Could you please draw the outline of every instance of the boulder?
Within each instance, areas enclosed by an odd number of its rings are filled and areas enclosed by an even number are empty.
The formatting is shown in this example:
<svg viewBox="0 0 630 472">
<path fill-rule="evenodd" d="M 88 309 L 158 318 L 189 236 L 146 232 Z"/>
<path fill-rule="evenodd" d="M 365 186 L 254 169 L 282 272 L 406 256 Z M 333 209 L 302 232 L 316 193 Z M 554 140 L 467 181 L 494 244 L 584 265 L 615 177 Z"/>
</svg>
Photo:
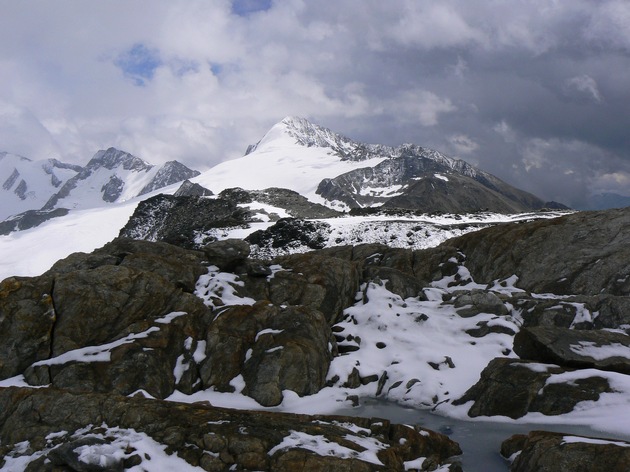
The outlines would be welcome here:
<svg viewBox="0 0 630 472">
<path fill-rule="evenodd" d="M 458 445 L 443 435 L 416 427 L 391 424 L 388 420 L 327 416 L 311 416 L 279 413 L 230 410 L 199 404 L 186 405 L 139 397 L 132 398 L 109 394 L 77 394 L 52 388 L 42 389 L 0 388 L 0 466 L 8 470 L 17 464 L 29 471 L 77 470 L 108 471 L 134 468 L 151 470 L 159 466 L 174 470 L 183 470 L 192 466 L 208 471 L 237 470 L 309 471 L 314 470 L 359 471 L 405 470 L 405 463 L 418 463 L 442 470 L 462 470 L 453 460 L 461 451 Z"/>
<path fill-rule="evenodd" d="M 545 363 L 551 363 L 573 368 L 592 368 L 630 374 L 630 337 L 624 334 L 603 330 L 577 330 L 553 327 L 532 327 L 521 329 L 514 339 L 514 352 L 522 358 Z"/>
<path fill-rule="evenodd" d="M 453 302 L 458 315 L 465 318 L 475 316 L 481 313 L 493 314 L 499 316 L 504 316 L 508 314 L 508 310 L 501 299 L 495 294 L 489 291 L 477 290 L 473 290 L 468 292 L 457 295 Z"/>
<path fill-rule="evenodd" d="M 591 329 L 593 325 L 590 314 L 592 310 L 592 306 L 589 310 L 586 305 L 593 305 L 592 300 L 597 297 L 571 297 L 566 299 L 560 300 L 556 298 L 550 299 L 540 299 L 527 296 L 516 300 L 514 304 L 522 313 L 523 323 L 523 327 L 532 327 L 536 326 L 587 329 Z M 579 316 L 578 307 L 588 311 L 588 316 Z"/>
<path fill-rule="evenodd" d="M 462 398 L 453 401 L 453 405 L 460 405 L 473 401 L 468 413 L 470 417 L 501 415 L 515 419 L 523 416 L 530 412 L 539 412 L 546 415 L 558 415 L 572 411 L 577 403 L 588 400 L 597 401 L 601 393 L 612 391 L 606 379 L 598 376 L 585 374 L 576 378 L 568 375 L 564 381 L 547 382 L 551 377 L 570 372 L 557 366 L 538 363 L 516 359 L 496 358 L 482 371 L 479 381 L 466 392 Z"/>
<path fill-rule="evenodd" d="M 504 457 L 511 460 L 510 471 L 515 472 L 547 471 L 562 472 L 618 472 L 627 471 L 630 465 L 630 443 L 612 439 L 604 439 L 541 431 L 533 431 L 526 435 L 515 435 L 502 443 L 501 452 Z"/>
<path fill-rule="evenodd" d="M 360 276 L 357 264 L 336 258 L 319 256 L 314 254 L 297 254 L 275 258 L 274 263 L 283 267 L 269 281 L 269 298 L 275 305 L 302 305 L 311 307 L 323 313 L 331 326 L 338 321 L 344 309 L 353 304 L 360 284 Z"/>
<path fill-rule="evenodd" d="M 316 393 L 324 386 L 330 362 L 336 351 L 336 344 L 330 328 L 322 313 L 311 308 L 302 306 L 279 307 L 260 302 L 253 306 L 237 306 L 224 310 L 210 325 L 207 337 L 207 359 L 200 365 L 201 378 L 205 388 L 212 386 L 221 391 L 235 391 L 234 378 L 242 374 L 244 385 L 243 392 L 265 406 L 275 406 L 283 400 L 282 391 L 286 389 L 294 391 L 301 396 Z"/>
<path fill-rule="evenodd" d="M 203 252 L 184 249 L 174 245 L 160 242 L 151 242 L 126 238 L 117 238 L 89 254 L 81 253 L 75 253 L 55 263 L 49 272 L 55 274 L 66 273 L 78 270 L 92 269 L 106 265 L 121 265 L 155 273 L 187 292 L 193 292 L 196 282 L 200 275 L 206 273 L 207 269 L 202 263 L 205 257 Z"/>
<path fill-rule="evenodd" d="M 228 239 L 209 243 L 203 249 L 209 263 L 216 266 L 223 271 L 229 272 L 234 270 L 245 262 L 250 253 L 250 247 L 248 243 L 239 239 Z"/>
<path fill-rule="evenodd" d="M 207 309 L 197 297 L 184 292 L 164 278 L 156 274 L 123 266 L 103 266 L 90 270 L 79 270 L 58 275 L 55 279 L 55 285 L 52 295 L 56 313 L 55 333 L 52 345 L 52 355 L 57 356 L 68 351 L 84 347 L 107 343 L 131 333 L 139 331 L 134 327 L 164 316 L 172 312 L 205 313 Z"/>
<path fill-rule="evenodd" d="M 197 367 L 194 360 L 199 342 L 196 338 L 202 337 L 203 329 L 197 318 L 188 314 L 180 313 L 167 316 L 162 319 L 136 323 L 133 333 L 106 343 L 92 346 L 87 346 L 33 364 L 24 371 L 24 377 L 30 385 L 48 385 L 73 391 L 113 393 L 128 395 L 141 389 L 156 398 L 165 398 L 172 394 L 175 388 L 190 394 L 198 387 Z"/>
</svg>

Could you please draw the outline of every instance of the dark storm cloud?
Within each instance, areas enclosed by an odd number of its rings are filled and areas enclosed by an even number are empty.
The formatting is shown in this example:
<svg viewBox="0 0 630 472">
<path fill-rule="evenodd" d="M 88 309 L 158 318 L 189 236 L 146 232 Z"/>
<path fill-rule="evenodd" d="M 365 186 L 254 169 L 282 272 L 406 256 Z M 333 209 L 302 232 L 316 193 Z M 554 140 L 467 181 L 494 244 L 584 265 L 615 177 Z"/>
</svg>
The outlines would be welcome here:
<svg viewBox="0 0 630 472">
<path fill-rule="evenodd" d="M 357 140 L 390 144 L 414 142 L 464 159 L 546 199 L 580 205 L 589 193 L 609 191 L 630 195 L 630 112 L 630 91 L 626 83 L 630 73 L 630 4 L 623 0 L 517 0 L 505 1 L 447 0 L 439 2 L 400 0 L 279 1 L 210 1 L 128 2 L 114 1 L 87 8 L 79 1 L 61 0 L 52 7 L 45 1 L 0 3 L 1 16 L 12 20 L 0 33 L 0 117 L 31 116 L 19 137 L 8 131 L 16 126 L 0 122 L 1 149 L 20 153 L 31 132 L 46 136 L 38 150 L 84 161 L 98 148 L 114 145 L 156 162 L 176 158 L 202 169 L 238 155 L 284 115 L 301 115 Z"/>
</svg>

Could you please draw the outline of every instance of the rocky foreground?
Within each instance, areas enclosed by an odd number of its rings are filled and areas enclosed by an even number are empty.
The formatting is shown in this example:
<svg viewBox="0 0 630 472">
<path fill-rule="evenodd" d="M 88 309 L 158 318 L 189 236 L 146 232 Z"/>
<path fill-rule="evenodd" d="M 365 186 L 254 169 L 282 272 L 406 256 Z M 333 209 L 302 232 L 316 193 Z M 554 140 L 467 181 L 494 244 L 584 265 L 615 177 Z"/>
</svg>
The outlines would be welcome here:
<svg viewBox="0 0 630 472">
<path fill-rule="evenodd" d="M 0 290 L 0 386 L 0 470 L 151 470 L 152 461 L 207 470 L 457 470 L 458 446 L 444 436 L 415 427 L 390 424 L 387 420 L 293 415 L 281 413 L 228 410 L 205 403 L 183 404 L 163 399 L 194 397 L 204 392 L 224 392 L 249 397 L 265 408 L 281 405 L 290 390 L 302 398 L 334 391 L 340 401 L 356 402 L 363 395 L 377 395 L 446 413 L 464 408 L 470 417 L 497 415 L 517 419 L 533 414 L 556 416 L 615 402 L 626 405 L 630 394 L 630 253 L 630 209 L 578 214 L 552 220 L 498 226 L 462 236 L 433 249 L 414 251 L 377 245 L 332 248 L 268 260 L 250 259 L 248 243 L 238 240 L 214 241 L 199 251 L 162 243 L 119 238 L 90 254 L 73 254 L 39 277 L 4 279 Z M 535 434 L 506 441 L 503 453 L 512 460 L 512 470 L 628 470 L 628 442 Z M 422 347 L 444 332 L 430 352 Z"/>
</svg>

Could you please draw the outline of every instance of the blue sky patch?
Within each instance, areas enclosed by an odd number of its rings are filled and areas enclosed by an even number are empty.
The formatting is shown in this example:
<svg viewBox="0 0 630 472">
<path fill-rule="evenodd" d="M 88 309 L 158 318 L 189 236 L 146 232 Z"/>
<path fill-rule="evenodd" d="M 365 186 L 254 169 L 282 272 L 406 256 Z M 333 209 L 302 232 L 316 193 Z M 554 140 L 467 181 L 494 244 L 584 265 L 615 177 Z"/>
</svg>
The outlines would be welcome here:
<svg viewBox="0 0 630 472">
<path fill-rule="evenodd" d="M 266 11 L 270 9 L 272 5 L 272 0 L 232 0 L 232 12 L 237 15 L 244 17 L 248 16 L 254 13 L 262 11 Z"/>
<path fill-rule="evenodd" d="M 156 69 L 163 64 L 158 49 L 150 48 L 141 43 L 137 43 L 128 50 L 117 57 L 114 61 L 115 65 L 122 70 L 125 76 L 133 80 L 134 84 L 138 86 L 145 86 L 147 82 L 153 78 Z"/>
</svg>

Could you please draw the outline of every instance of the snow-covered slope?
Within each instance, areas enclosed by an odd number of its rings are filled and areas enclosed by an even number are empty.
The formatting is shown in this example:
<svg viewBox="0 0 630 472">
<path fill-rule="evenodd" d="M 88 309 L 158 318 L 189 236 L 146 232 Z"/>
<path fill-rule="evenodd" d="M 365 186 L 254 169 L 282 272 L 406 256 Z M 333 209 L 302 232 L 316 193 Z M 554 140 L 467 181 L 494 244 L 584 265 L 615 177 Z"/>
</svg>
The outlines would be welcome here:
<svg viewBox="0 0 630 472">
<path fill-rule="evenodd" d="M 224 162 L 203 173 L 193 181 L 217 193 L 227 188 L 238 187 L 250 190 L 260 190 L 272 187 L 286 188 L 297 192 L 314 202 L 323 203 L 323 199 L 316 194 L 317 187 L 323 179 L 333 177 L 358 168 L 377 165 L 389 156 L 376 153 L 368 153 L 363 161 L 346 158 L 350 151 L 360 145 L 300 118 L 288 117 L 272 127 L 258 143 L 250 148 L 248 154 L 241 158 Z"/>
<path fill-rule="evenodd" d="M 192 170 L 177 161 L 170 161 L 161 166 L 154 166 L 126 152 L 112 148 L 98 151 L 85 167 L 61 162 L 55 159 L 36 161 L 10 153 L 0 152 L 0 221 L 30 210 L 51 210 L 57 208 L 81 209 L 105 206 L 111 203 L 124 201 L 199 175 L 198 171 Z"/>
<path fill-rule="evenodd" d="M 220 164 L 198 177 L 196 182 L 216 192 L 232 187 L 240 187 L 251 190 L 280 187 L 297 191 L 312 201 L 339 209 L 378 206 L 392 202 L 387 206 L 427 211 L 464 212 L 486 210 L 511 213 L 543 208 L 543 201 L 532 195 L 515 188 L 461 160 L 453 159 L 439 152 L 413 144 L 405 144 L 396 147 L 356 142 L 301 118 L 287 117 L 272 127 L 259 143 L 249 147 L 244 157 Z M 450 187 L 418 185 L 418 180 L 437 177 L 449 182 L 447 175 L 453 176 Z M 432 209 L 428 207 L 443 199 L 445 204 Z M 433 204 L 421 205 L 429 195 Z"/>
<path fill-rule="evenodd" d="M 0 222 L 8 217 L 28 210 L 41 208 L 59 189 L 66 181 L 78 174 L 81 170 L 80 166 L 63 163 L 55 159 L 49 159 L 36 161 L 20 156 L 0 151 Z"/>
<path fill-rule="evenodd" d="M 98 152 L 78 174 L 67 181 L 61 189 L 44 205 L 43 209 L 49 210 L 55 208 L 83 209 L 101 206 L 111 203 L 124 201 L 139 195 L 194 176 L 199 174 L 172 160 L 161 167 L 154 166 L 128 153 L 112 148 Z"/>
</svg>

